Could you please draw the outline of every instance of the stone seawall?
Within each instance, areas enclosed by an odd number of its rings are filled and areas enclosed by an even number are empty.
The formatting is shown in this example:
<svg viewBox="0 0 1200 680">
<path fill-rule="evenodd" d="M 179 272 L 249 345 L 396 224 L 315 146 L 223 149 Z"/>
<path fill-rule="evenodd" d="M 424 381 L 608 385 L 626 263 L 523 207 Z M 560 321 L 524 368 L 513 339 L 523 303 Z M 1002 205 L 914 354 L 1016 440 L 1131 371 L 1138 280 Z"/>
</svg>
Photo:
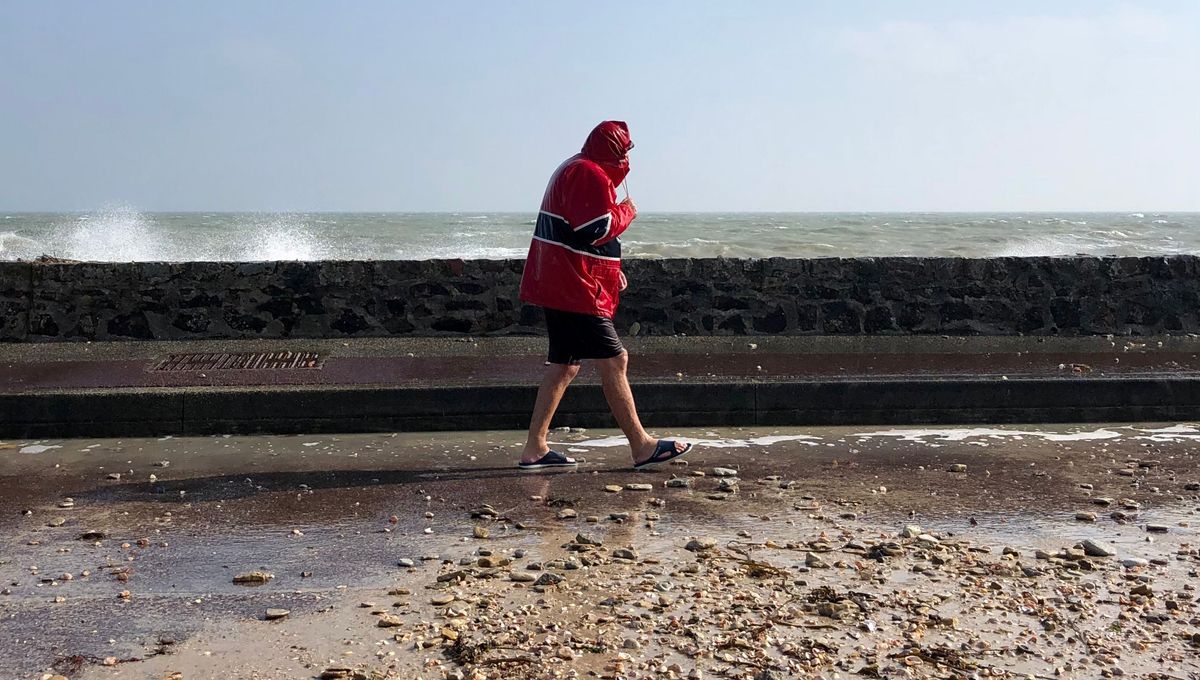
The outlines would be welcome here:
<svg viewBox="0 0 1200 680">
<path fill-rule="evenodd" d="M 1011 335 L 1156 335 L 1200 332 L 1200 257 L 1173 256 L 1149 258 L 1017 258 L 705 259 L 627 260 L 624 265 L 630 283 L 616 321 L 620 332 L 647 335 L 846 335 L 879 334 Z M 444 260 L 223 263 L 0 263 L 0 341 L 16 341 L 473 335 L 477 336 L 537 333 L 541 314 L 516 300 L 523 261 Z"/>
</svg>

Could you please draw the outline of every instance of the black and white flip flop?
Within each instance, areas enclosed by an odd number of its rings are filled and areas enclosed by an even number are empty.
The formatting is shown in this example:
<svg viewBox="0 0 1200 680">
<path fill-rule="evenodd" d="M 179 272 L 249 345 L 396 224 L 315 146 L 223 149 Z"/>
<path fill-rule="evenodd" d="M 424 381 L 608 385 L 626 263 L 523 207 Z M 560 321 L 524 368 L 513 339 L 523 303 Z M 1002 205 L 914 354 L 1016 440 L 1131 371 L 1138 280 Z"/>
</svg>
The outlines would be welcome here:
<svg viewBox="0 0 1200 680">
<path fill-rule="evenodd" d="M 649 458 L 643 462 L 635 464 L 633 468 L 637 469 L 666 462 L 682 456 L 689 452 L 693 448 L 693 444 L 688 443 L 682 451 L 677 451 L 675 447 L 677 441 L 664 439 L 658 441 L 655 450 Z"/>
<path fill-rule="evenodd" d="M 539 470 L 551 468 L 560 468 L 575 467 L 579 464 L 575 459 L 570 458 L 559 452 L 550 450 L 535 462 L 531 463 L 520 463 L 518 467 L 522 470 Z"/>
</svg>

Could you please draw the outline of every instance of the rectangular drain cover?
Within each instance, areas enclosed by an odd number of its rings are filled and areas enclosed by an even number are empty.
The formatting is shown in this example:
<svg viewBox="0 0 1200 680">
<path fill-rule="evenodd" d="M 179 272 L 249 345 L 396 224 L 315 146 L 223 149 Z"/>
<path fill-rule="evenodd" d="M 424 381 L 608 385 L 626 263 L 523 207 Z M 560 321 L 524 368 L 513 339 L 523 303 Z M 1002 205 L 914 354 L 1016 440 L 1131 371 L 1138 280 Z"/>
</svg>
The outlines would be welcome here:
<svg viewBox="0 0 1200 680">
<path fill-rule="evenodd" d="M 196 353 L 170 354 L 154 367 L 153 371 L 243 370 L 265 369 L 269 370 L 292 369 L 318 369 L 322 367 L 323 359 L 317 352 L 260 352 L 258 353 Z"/>
</svg>

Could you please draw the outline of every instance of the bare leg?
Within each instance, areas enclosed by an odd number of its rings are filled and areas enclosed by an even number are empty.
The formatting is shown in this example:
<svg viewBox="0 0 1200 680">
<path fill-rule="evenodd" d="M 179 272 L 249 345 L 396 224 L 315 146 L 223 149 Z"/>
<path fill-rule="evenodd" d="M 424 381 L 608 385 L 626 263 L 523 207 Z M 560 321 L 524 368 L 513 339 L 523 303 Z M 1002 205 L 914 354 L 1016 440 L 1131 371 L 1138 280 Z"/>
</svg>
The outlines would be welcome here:
<svg viewBox="0 0 1200 680">
<path fill-rule="evenodd" d="M 548 451 L 547 439 L 549 427 L 555 412 L 567 387 L 579 371 L 579 365 L 550 364 L 547 369 L 538 391 L 527 440 L 520 463 L 534 463 Z"/>
<path fill-rule="evenodd" d="M 632 457 L 635 464 L 642 462 L 650 458 L 657 444 L 657 440 L 649 435 L 644 429 L 637 414 L 634 399 L 627 379 L 628 353 L 624 352 L 617 357 L 595 361 L 601 376 L 603 391 L 614 417 L 630 443 Z M 685 448 L 685 444 L 677 442 L 676 447 L 680 452 Z"/>
</svg>

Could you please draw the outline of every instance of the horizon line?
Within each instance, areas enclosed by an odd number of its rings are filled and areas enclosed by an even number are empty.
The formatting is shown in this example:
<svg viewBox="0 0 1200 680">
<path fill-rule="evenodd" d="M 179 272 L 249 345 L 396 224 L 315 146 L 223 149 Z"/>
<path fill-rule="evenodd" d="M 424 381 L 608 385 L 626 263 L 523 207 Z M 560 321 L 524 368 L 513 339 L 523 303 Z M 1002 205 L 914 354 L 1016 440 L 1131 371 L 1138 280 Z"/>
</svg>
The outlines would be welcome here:
<svg viewBox="0 0 1200 680">
<path fill-rule="evenodd" d="M 639 216 L 666 215 L 727 215 L 731 214 L 826 215 L 936 214 L 941 215 L 966 214 L 1151 214 L 1165 215 L 1176 214 L 1200 214 L 1200 209 L 1182 210 L 1157 210 L 1139 209 L 1100 210 L 1094 209 L 1051 209 L 897 210 L 665 210 L 639 212 Z M 157 209 L 145 210 L 124 206 L 111 206 L 88 209 L 29 210 L 0 209 L 5 218 L 18 215 L 78 214 L 82 215 L 116 211 L 125 211 L 143 214 L 366 214 L 446 215 L 485 214 L 510 215 L 536 214 L 538 210 L 388 210 L 282 209 Z"/>
</svg>

